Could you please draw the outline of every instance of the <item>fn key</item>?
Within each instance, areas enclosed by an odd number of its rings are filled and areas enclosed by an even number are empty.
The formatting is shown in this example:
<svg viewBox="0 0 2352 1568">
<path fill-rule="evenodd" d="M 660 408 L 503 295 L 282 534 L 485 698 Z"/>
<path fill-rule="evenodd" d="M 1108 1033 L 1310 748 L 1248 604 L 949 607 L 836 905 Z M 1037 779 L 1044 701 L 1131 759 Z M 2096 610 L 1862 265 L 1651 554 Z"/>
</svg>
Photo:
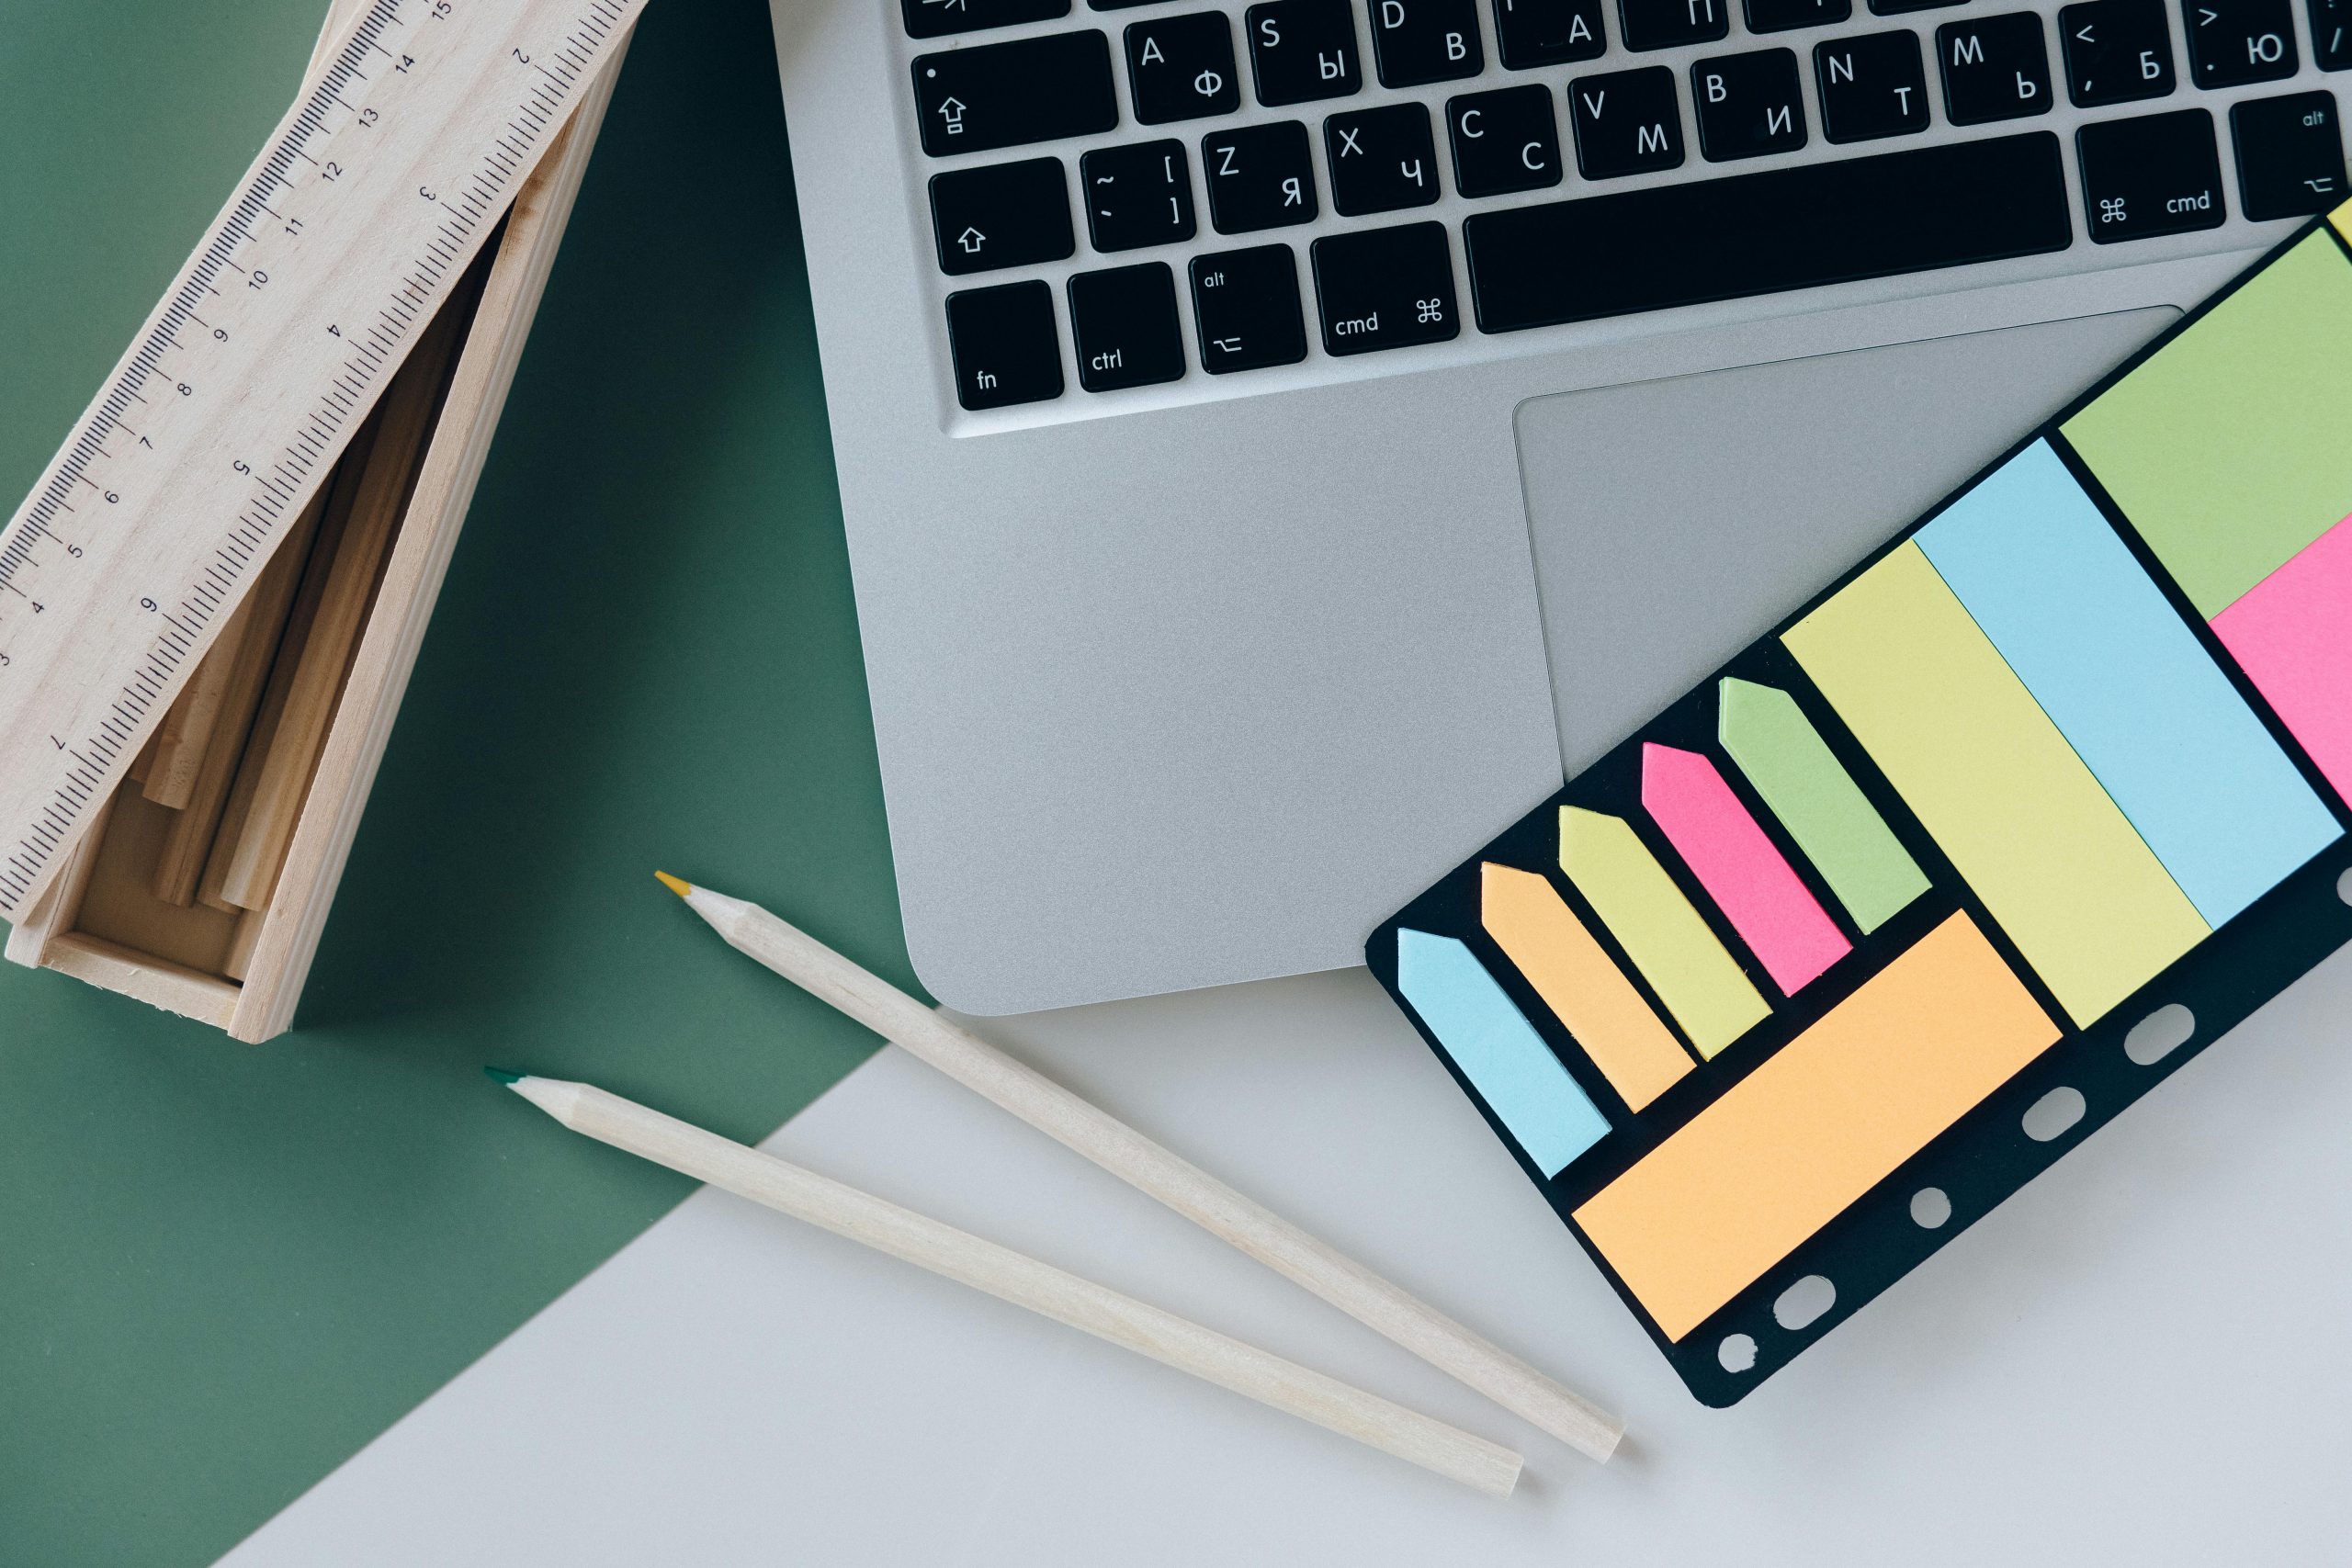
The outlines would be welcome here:
<svg viewBox="0 0 2352 1568">
<path fill-rule="evenodd" d="M 946 309 L 958 400 L 966 410 L 978 411 L 1057 398 L 1065 389 L 1051 288 L 1041 279 L 962 291 L 949 295 Z"/>
</svg>

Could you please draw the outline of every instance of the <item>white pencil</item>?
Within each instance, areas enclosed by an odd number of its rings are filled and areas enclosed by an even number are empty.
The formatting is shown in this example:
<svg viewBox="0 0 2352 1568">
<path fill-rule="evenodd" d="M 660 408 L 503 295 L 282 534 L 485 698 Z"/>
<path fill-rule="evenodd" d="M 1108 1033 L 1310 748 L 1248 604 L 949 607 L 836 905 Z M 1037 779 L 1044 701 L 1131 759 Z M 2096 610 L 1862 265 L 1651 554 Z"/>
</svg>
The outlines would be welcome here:
<svg viewBox="0 0 2352 1568">
<path fill-rule="evenodd" d="M 1596 1461 L 1606 1461 L 1622 1438 L 1623 1424 L 1553 1380 L 1052 1081 L 758 906 L 656 873 L 729 944 L 1387 1337 Z"/>
<path fill-rule="evenodd" d="M 1031 1310 L 1498 1497 L 1510 1495 L 1521 1467 L 1521 1458 L 1509 1450 L 1021 1254 L 590 1085 L 491 1069 L 490 1074 L 571 1130 Z"/>
</svg>

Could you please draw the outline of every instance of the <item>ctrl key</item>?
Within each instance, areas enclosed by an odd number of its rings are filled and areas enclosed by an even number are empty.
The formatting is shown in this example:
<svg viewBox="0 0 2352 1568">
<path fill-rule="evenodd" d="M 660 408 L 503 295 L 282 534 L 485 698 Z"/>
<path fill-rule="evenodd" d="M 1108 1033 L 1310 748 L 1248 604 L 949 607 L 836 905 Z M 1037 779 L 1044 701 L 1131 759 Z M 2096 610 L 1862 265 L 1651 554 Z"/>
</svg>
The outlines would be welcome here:
<svg viewBox="0 0 2352 1568">
<path fill-rule="evenodd" d="M 1052 290 L 1041 279 L 962 291 L 948 296 L 946 310 L 958 399 L 965 410 L 978 411 L 1057 398 L 1065 390 Z"/>
<path fill-rule="evenodd" d="M 2200 108 L 2082 126 L 2077 133 L 2087 231 L 2095 243 L 2109 243 L 2215 228 L 2227 219 L 2212 116 Z"/>
<path fill-rule="evenodd" d="M 1303 359 L 1306 352 L 1295 255 L 1288 245 L 1275 244 L 1200 255 L 1191 262 L 1190 274 L 1204 370 L 1215 374 L 1294 364 Z"/>
</svg>

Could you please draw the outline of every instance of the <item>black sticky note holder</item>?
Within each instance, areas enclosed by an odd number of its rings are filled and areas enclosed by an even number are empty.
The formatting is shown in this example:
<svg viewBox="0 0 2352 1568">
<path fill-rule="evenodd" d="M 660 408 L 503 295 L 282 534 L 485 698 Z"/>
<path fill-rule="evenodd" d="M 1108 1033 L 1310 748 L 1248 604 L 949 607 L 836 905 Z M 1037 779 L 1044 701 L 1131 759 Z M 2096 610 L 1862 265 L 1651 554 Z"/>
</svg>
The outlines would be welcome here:
<svg viewBox="0 0 2352 1568">
<path fill-rule="evenodd" d="M 1781 635 L 1934 519 L 1946 506 L 2096 399 L 2320 224 L 2311 226 L 2122 366 L 1382 924 L 1365 944 L 1368 964 L 1702 1404 L 1730 1406 L 2352 938 L 2352 836 L 2341 837 L 2090 1025 L 2077 1028 L 1787 649 Z M 1662 1019 L 1668 1011 L 1558 865 L 1560 807 L 1581 807 L 1629 823 L 1765 998 L 1781 995 L 1648 818 L 1640 797 L 1641 750 L 1646 741 L 1707 754 L 1717 733 L 1719 690 L 1727 676 L 1787 692 L 1928 880 L 1929 890 L 1869 934 L 1859 931 L 1736 767 L 1723 778 L 1852 945 L 1853 950 L 1712 1059 L 1700 1062 L 1635 1113 L 1480 923 L 1481 866 L 1487 862 L 1542 874 Z M 1957 912 L 1967 914 L 2062 1032 L 2055 1043 L 1679 1340 L 1668 1337 L 1577 1224 L 1574 1212 Z M 1610 1132 L 1554 1175 L 1540 1170 L 1400 991 L 1396 965 L 1400 927 L 1464 942 L 1610 1123 Z M 2183 616 L 2348 836 L 2352 814 L 2197 615 Z M 1828 1308 L 1789 1327 L 1774 1310 L 1792 1286 L 1817 1275 L 1834 1292 Z M 2126 525 L 2118 530 L 2179 610 L 2188 605 Z M 2087 488 L 2113 523 L 2122 518 L 2094 480 Z"/>
</svg>

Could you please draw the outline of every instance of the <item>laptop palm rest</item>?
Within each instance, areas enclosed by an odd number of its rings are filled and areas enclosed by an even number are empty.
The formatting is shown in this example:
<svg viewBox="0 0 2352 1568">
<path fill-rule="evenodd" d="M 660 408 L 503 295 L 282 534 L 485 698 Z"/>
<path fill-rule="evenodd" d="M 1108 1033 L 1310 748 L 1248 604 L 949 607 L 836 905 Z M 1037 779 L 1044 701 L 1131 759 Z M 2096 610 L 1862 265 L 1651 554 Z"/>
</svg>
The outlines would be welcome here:
<svg viewBox="0 0 2352 1568">
<path fill-rule="evenodd" d="M 1516 427 L 1565 768 L 1573 775 L 2168 325 L 2177 311 L 2154 308 L 1533 399 L 1519 407 Z"/>
</svg>

